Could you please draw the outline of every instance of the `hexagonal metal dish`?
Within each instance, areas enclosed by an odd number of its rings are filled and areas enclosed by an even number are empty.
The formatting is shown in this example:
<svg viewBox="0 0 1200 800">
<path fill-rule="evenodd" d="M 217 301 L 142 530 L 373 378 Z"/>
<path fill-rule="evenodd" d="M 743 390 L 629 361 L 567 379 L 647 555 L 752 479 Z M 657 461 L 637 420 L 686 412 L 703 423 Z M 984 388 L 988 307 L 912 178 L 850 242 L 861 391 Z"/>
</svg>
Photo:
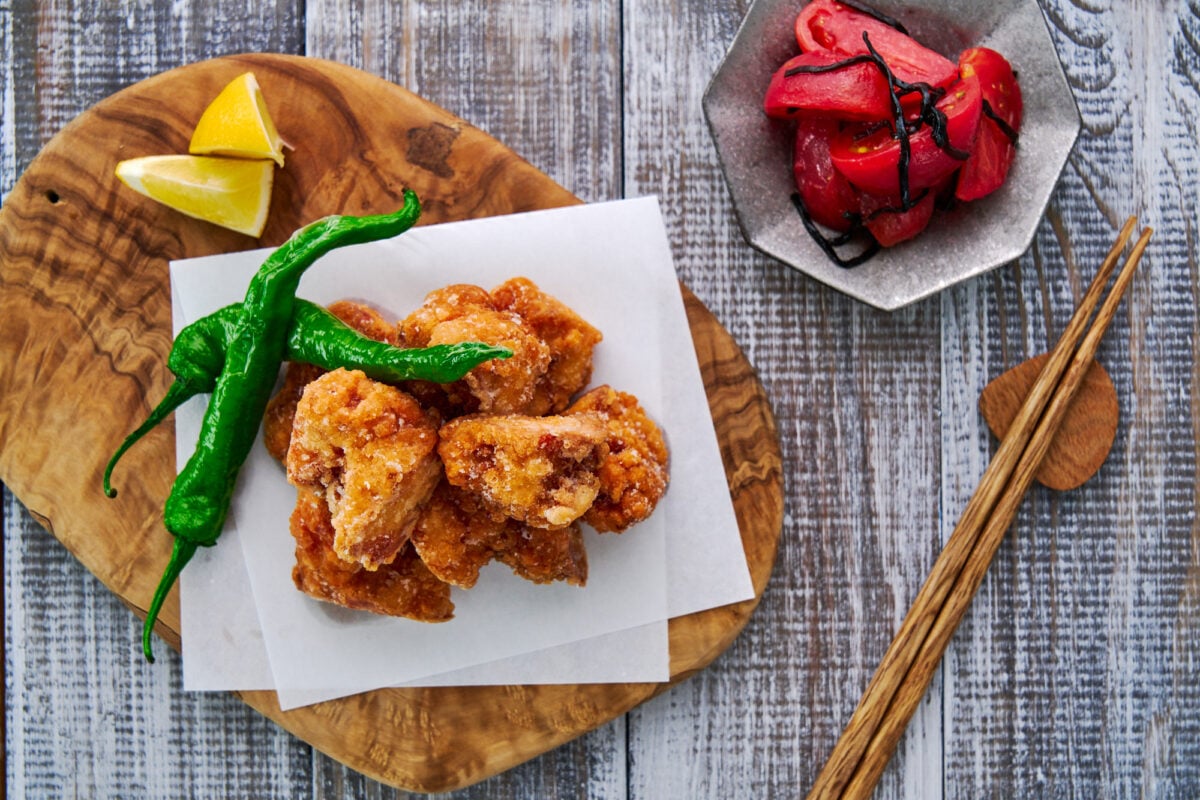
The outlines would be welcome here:
<svg viewBox="0 0 1200 800">
<path fill-rule="evenodd" d="M 956 0 L 874 1 L 876 9 L 900 20 L 921 43 L 953 58 L 965 47 L 981 45 L 997 50 L 1012 62 L 1022 89 L 1024 112 L 1018 152 L 1005 185 L 986 198 L 937 213 L 929 228 L 915 239 L 884 250 L 862 266 L 846 270 L 832 263 L 808 235 L 792 204 L 791 124 L 767 118 L 762 109 L 764 93 L 773 72 L 798 50 L 792 31 L 804 0 L 757 0 L 751 7 L 728 52 L 705 92 L 702 105 L 743 233 L 750 245 L 819 281 L 880 309 L 894 310 L 1018 258 L 1029 247 L 1059 175 L 1082 126 L 1080 115 L 1036 0 L 1009 0 L 964 4 Z"/>
</svg>

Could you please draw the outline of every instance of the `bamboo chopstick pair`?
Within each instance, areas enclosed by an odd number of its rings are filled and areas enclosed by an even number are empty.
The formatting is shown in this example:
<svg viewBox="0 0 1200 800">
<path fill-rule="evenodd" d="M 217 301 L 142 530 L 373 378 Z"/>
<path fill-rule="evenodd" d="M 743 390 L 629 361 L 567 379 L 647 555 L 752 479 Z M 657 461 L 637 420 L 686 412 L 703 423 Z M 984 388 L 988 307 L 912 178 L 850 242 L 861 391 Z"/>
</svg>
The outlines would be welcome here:
<svg viewBox="0 0 1200 800">
<path fill-rule="evenodd" d="M 1151 236 L 1149 227 L 1143 230 L 1089 330 L 1088 324 L 1137 222 L 1132 216 L 1125 224 L 1067 326 L 942 551 L 808 796 L 809 800 L 864 798 L 869 797 L 926 690 L 946 647 L 977 590 L 1091 362 Z"/>
</svg>

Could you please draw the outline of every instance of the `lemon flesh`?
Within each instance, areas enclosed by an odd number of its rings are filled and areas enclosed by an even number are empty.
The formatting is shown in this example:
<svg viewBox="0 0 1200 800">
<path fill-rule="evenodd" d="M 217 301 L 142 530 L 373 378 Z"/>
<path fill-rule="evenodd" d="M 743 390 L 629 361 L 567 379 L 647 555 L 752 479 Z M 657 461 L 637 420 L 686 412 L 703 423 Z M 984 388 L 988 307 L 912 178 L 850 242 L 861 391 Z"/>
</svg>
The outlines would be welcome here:
<svg viewBox="0 0 1200 800">
<path fill-rule="evenodd" d="M 230 159 L 192 155 L 162 155 L 137 158 L 120 162 L 116 168 L 116 176 L 133 190 L 186 215 L 213 223 L 257 238 L 264 228 L 269 208 L 275 163 L 267 160 Z"/>
<path fill-rule="evenodd" d="M 259 159 L 273 159 L 281 168 L 284 163 L 283 142 L 274 125 L 254 74 L 246 72 L 228 84 L 204 111 L 194 130 L 189 146 L 189 153 Z"/>
</svg>

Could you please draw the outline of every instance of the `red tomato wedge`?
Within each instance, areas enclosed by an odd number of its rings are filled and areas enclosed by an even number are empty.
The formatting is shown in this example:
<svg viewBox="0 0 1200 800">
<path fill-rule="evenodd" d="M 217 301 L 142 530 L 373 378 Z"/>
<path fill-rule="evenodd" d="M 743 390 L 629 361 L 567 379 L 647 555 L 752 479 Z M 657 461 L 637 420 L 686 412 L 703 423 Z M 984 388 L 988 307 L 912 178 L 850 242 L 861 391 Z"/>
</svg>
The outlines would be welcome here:
<svg viewBox="0 0 1200 800">
<path fill-rule="evenodd" d="M 891 126 L 871 126 L 859 123 L 843 126 L 831 144 L 831 156 L 834 166 L 858 189 L 880 197 L 898 199 L 900 195 L 900 163 L 902 147 L 899 139 L 893 137 Z M 978 80 L 972 74 L 954 84 L 935 105 L 945 115 L 948 144 L 956 150 L 969 153 L 974 144 L 981 114 L 982 104 Z M 942 149 L 935 141 L 930 124 L 922 124 L 919 130 L 909 136 L 910 157 L 907 172 L 910 196 L 915 197 L 919 190 L 936 186 L 961 166 L 963 161 Z"/>
<path fill-rule="evenodd" d="M 973 48 L 962 52 L 959 62 L 960 71 L 964 76 L 971 74 L 978 79 L 982 100 L 987 106 L 970 157 L 963 165 L 955 192 L 957 198 L 968 201 L 983 197 L 998 189 L 1004 182 L 1016 153 L 1015 135 L 1020 130 L 1023 108 L 1021 91 L 1009 62 L 999 52 L 986 48 Z"/>
<path fill-rule="evenodd" d="M 805 116 L 798 121 L 793 154 L 793 167 L 795 183 L 806 211 L 815 222 L 836 231 L 843 232 L 848 231 L 859 209 L 859 195 L 849 183 L 833 166 L 830 156 L 830 142 L 839 129 L 836 120 Z"/>
<path fill-rule="evenodd" d="M 785 63 L 773 76 L 766 92 L 764 108 L 768 116 L 785 119 L 802 112 L 814 112 L 842 119 L 867 121 L 892 119 L 893 115 L 891 90 L 883 74 L 875 64 L 867 62 L 829 69 L 846 58 L 828 51 L 812 51 L 796 56 Z"/>
<path fill-rule="evenodd" d="M 863 39 L 863 32 L 867 33 L 872 45 L 888 64 L 896 78 L 907 83 L 924 82 L 936 87 L 947 86 L 958 77 L 958 68 L 953 62 L 920 44 L 911 37 L 889 24 L 834 0 L 813 0 L 799 14 L 795 23 L 795 34 L 801 50 L 806 52 L 824 50 L 848 56 L 867 53 L 868 49 Z"/>
<path fill-rule="evenodd" d="M 906 211 L 888 211 L 888 202 L 868 195 L 862 195 L 862 212 L 864 224 L 882 247 L 889 247 L 917 236 L 928 226 L 934 212 L 936 192 L 929 190 L 922 199 Z"/>
</svg>

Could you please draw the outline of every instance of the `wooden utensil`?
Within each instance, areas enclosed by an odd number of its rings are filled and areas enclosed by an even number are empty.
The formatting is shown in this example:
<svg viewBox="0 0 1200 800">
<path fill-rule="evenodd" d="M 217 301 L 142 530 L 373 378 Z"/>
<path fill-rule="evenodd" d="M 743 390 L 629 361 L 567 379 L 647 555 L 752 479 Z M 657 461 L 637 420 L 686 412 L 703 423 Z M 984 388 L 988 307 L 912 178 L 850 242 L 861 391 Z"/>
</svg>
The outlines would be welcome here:
<svg viewBox="0 0 1200 800">
<path fill-rule="evenodd" d="M 1111 379 L 1099 362 L 1093 361 L 1084 375 L 1083 381 L 1048 449 L 1045 457 L 1034 479 L 1049 488 L 1064 491 L 1079 487 L 1096 473 L 1106 459 L 1115 439 L 1119 418 L 1119 409 L 1116 391 Z M 999 439 L 1003 439 L 1050 356 L 1046 353 L 1027 360 L 998 376 L 985 387 L 979 402 L 981 413 L 992 432 Z"/>
<path fill-rule="evenodd" d="M 1147 245 L 1151 231 L 1145 228 L 1090 329 L 1088 324 L 1136 222 L 1128 220 L 1035 383 L 900 628 L 808 797 L 815 798 L 865 798 L 871 793 L 927 687 L 953 633 L 965 613 L 1088 368 L 1104 333 Z"/>
<path fill-rule="evenodd" d="M 170 377 L 163 363 L 172 342 L 167 260 L 277 244 L 298 226 L 330 213 L 369 213 L 395 209 L 402 188 L 413 187 L 423 199 L 424 224 L 575 204 L 579 200 L 495 140 L 443 110 L 375 76 L 331 62 L 281 55 L 243 55 L 182 67 L 122 91 L 77 118 L 47 145 L 12 190 L 0 213 L 0 477 L 47 528 L 137 614 L 143 615 L 172 544 L 161 523 L 162 504 L 175 472 L 172 428 L 158 428 L 126 457 L 120 503 L 105 500 L 100 489 L 103 464 L 117 443 L 164 393 Z M 765 394 L 736 343 L 686 287 L 684 299 L 756 594 L 750 601 L 670 621 L 671 684 L 642 684 L 386 689 L 282 713 L 273 692 L 241 692 L 240 698 L 318 749 L 377 780 L 414 791 L 447 791 L 476 782 L 591 730 L 703 668 L 728 646 L 747 621 L 768 580 L 782 524 L 782 473 L 778 438 Z M 295 146 L 277 179 L 268 226 L 259 242 L 182 216 L 120 187 L 112 174 L 117 161 L 138 155 L 184 152 L 199 113 L 226 83 L 246 70 L 255 72 L 279 128 Z M 180 648 L 178 597 L 172 592 L 156 629 L 174 648 Z"/>
</svg>

